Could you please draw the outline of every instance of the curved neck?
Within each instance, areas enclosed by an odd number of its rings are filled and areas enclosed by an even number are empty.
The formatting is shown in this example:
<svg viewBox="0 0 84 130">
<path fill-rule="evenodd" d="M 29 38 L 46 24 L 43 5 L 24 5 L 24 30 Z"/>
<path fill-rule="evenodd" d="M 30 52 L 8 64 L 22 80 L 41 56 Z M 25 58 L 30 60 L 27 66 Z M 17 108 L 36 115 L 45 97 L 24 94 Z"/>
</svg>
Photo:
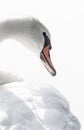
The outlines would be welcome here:
<svg viewBox="0 0 84 130">
<path fill-rule="evenodd" d="M 18 41 L 26 47 L 37 54 L 38 55 L 39 55 L 42 49 L 42 47 L 43 45 L 39 43 L 43 43 L 40 31 L 40 29 L 38 29 L 37 25 L 37 21 L 35 24 L 35 21 L 26 19 L 27 20 L 13 20 L 4 22 L 0 24 L 0 41 L 2 41 L 9 38 L 14 39 Z"/>
</svg>

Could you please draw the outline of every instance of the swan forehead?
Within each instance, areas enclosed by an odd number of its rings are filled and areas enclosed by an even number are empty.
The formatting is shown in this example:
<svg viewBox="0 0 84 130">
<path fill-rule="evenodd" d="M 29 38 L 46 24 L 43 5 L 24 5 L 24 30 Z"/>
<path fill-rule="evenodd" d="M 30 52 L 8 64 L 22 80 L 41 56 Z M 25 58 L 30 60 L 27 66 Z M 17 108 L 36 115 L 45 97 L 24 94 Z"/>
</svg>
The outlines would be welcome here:
<svg viewBox="0 0 84 130">
<path fill-rule="evenodd" d="M 48 29 L 39 21 L 35 19 L 32 19 L 32 27 L 33 31 L 38 35 L 42 37 L 38 37 L 42 39 L 40 40 L 43 40 L 43 32 L 47 32 L 46 33 L 50 40 L 51 38 L 50 33 Z"/>
</svg>

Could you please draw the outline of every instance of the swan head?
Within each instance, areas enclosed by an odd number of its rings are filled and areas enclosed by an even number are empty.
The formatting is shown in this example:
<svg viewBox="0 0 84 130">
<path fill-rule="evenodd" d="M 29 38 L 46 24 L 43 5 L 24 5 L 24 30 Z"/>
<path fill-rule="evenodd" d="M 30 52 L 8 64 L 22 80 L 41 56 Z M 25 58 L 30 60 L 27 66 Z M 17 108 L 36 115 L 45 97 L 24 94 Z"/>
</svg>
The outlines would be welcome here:
<svg viewBox="0 0 84 130">
<path fill-rule="evenodd" d="M 56 71 L 52 63 L 50 55 L 50 50 L 52 49 L 51 42 L 51 37 L 49 32 L 47 28 L 41 23 L 37 20 L 35 19 L 33 19 L 32 22 L 32 32 L 31 30 L 32 34 L 32 39 L 34 39 L 34 46 L 35 44 L 34 49 L 35 53 L 37 53 L 37 54 L 40 58 L 45 67 L 52 76 L 55 76 L 56 75 Z M 38 51 L 35 51 L 36 50 Z"/>
</svg>

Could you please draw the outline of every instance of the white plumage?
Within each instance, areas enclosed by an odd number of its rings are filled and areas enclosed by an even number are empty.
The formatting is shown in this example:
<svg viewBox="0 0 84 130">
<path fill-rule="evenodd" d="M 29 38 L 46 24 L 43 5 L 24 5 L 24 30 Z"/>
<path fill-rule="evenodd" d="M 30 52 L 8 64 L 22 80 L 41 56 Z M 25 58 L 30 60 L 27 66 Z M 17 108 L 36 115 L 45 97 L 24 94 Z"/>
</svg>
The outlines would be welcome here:
<svg viewBox="0 0 84 130">
<path fill-rule="evenodd" d="M 0 126 L 1 130 L 5 129 L 6 130 L 38 130 L 36 129 L 43 130 L 66 130 L 80 130 L 80 124 L 77 118 L 70 112 L 70 108 L 68 103 L 64 96 L 59 93 L 53 86 L 46 84 L 31 83 L 27 82 L 22 82 L 24 83 L 11 83 L 0 87 Z"/>
<path fill-rule="evenodd" d="M 46 84 L 39 84 L 24 82 L 19 83 L 15 83 L 5 84 L 9 82 L 3 82 L 4 85 L 0 86 L 0 130 L 80 130 L 80 124 L 77 118 L 71 113 L 69 105 L 67 101 L 64 96 L 59 93 L 54 87 Z M 45 31 L 50 40 L 50 36 L 49 32 L 38 20 L 34 19 L 26 19 L 24 20 L 19 20 L 7 21 L 3 23 L 0 24 L 0 41 L 3 41 L 4 39 L 11 38 L 18 40 L 20 42 L 29 49 L 33 51 L 37 55 L 40 57 L 40 54 L 44 46 L 44 38 L 42 34 Z M 54 69 L 51 63 L 50 64 L 50 68 L 48 62 L 46 67 L 48 67 L 50 73 L 55 73 Z M 42 57 L 46 65 L 47 60 L 46 62 L 44 58 L 45 57 Z"/>
</svg>

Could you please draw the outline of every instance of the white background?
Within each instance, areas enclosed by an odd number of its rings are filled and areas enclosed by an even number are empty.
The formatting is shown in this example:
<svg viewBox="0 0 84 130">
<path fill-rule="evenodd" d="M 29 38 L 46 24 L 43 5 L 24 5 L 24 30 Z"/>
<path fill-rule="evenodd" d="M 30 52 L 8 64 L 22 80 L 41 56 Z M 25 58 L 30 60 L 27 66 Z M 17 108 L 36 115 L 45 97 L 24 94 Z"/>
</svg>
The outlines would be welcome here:
<svg viewBox="0 0 84 130">
<path fill-rule="evenodd" d="M 52 46 L 53 48 L 51 52 L 51 55 L 53 63 L 57 71 L 57 76 L 55 77 L 51 77 L 51 76 L 46 70 L 38 58 L 21 46 L 20 44 L 13 40 L 8 40 L 3 42 L 0 47 L 0 71 L 4 71 L 13 73 L 18 75 L 21 76 L 26 79 L 31 80 L 34 82 L 47 82 L 50 84 L 52 84 L 66 97 L 70 104 L 71 110 L 78 118 L 81 123 L 82 127 L 81 129 L 83 130 L 84 128 L 84 97 L 84 5 L 83 0 L 40 0 L 6 0 L 0 0 L 0 21 L 7 20 L 5 19 L 19 18 L 31 16 L 31 15 L 39 19 L 45 25 L 46 25 L 50 32 L 52 37 Z"/>
</svg>

